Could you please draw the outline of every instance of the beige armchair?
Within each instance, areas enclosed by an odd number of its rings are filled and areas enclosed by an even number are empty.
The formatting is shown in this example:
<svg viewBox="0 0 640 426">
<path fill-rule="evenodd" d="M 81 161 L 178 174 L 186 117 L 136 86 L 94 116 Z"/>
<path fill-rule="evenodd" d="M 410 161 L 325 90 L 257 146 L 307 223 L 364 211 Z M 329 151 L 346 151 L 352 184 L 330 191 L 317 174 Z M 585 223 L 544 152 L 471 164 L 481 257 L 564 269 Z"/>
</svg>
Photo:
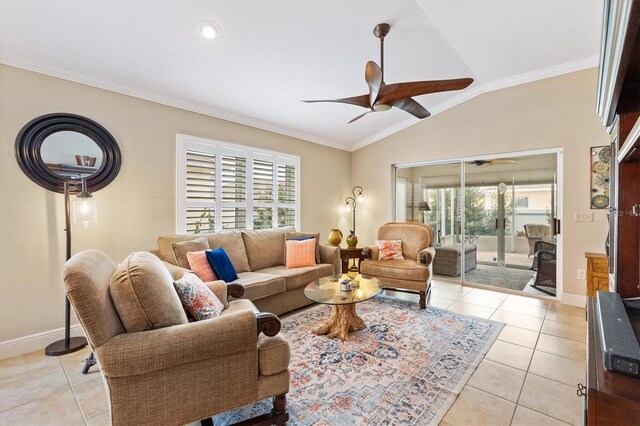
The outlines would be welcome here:
<svg viewBox="0 0 640 426">
<path fill-rule="evenodd" d="M 117 267 L 107 255 L 93 249 L 76 254 L 64 266 L 64 276 L 67 295 L 85 332 L 102 375 L 108 396 L 112 424 L 184 424 L 200 420 L 205 424 L 212 424 L 210 416 L 273 396 L 274 408 L 265 416 L 273 424 L 281 425 L 287 422 L 286 395 L 289 389 L 289 345 L 279 334 L 280 323 L 276 315 L 259 312 L 249 300 L 237 300 L 227 303 L 227 292 L 237 294 L 242 291 L 241 286 L 228 286 L 219 280 L 206 284 L 227 306 L 220 317 L 138 332 L 127 333 L 111 296 L 110 283 Z"/>
<path fill-rule="evenodd" d="M 433 229 L 427 224 L 391 222 L 386 224 L 379 228 L 377 240 L 402 240 L 402 247 L 404 260 L 378 260 L 378 253 L 377 246 L 367 247 L 364 251 L 365 260 L 360 264 L 360 270 L 362 274 L 373 276 L 380 280 L 385 288 L 396 289 L 403 289 L 418 292 L 420 296 L 420 305 L 421 309 L 426 309 L 426 300 L 430 289 L 432 270 L 432 262 L 435 255 L 435 250 L 433 246 Z"/>
</svg>

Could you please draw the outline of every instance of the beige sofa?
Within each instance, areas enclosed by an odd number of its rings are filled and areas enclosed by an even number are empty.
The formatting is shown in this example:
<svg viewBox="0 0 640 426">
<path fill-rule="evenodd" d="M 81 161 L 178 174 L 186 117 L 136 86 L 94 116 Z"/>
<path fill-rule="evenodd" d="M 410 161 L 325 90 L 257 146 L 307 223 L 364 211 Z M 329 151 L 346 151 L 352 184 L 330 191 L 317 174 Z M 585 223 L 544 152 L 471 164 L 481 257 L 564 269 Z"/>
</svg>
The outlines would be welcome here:
<svg viewBox="0 0 640 426">
<path fill-rule="evenodd" d="M 163 260 L 175 279 L 187 271 L 179 266 L 171 243 L 193 240 L 205 236 L 211 248 L 222 247 L 228 255 L 239 277 L 234 283 L 244 286 L 244 294 L 242 298 L 250 299 L 260 311 L 273 313 L 279 315 L 313 303 L 304 296 L 304 286 L 322 277 L 330 276 L 341 271 L 340 251 L 338 247 L 323 245 L 319 247 L 321 263 L 314 266 L 290 269 L 285 268 L 285 233 L 295 231 L 293 227 L 251 231 L 229 230 L 206 234 L 166 235 L 158 237 L 158 249 L 152 252 Z"/>
</svg>

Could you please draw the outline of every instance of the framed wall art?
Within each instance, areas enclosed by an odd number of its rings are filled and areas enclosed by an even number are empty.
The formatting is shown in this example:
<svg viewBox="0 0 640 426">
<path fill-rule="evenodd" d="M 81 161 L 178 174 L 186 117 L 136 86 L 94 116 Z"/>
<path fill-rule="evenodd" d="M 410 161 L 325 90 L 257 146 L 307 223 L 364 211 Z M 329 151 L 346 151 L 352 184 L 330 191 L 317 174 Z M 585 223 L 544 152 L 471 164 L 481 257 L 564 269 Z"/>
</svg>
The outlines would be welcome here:
<svg viewBox="0 0 640 426">
<path fill-rule="evenodd" d="M 599 146 L 590 148 L 591 153 L 590 158 L 591 163 L 590 166 L 591 170 L 590 191 L 591 209 L 607 209 L 609 206 L 610 180 L 610 146 Z"/>
</svg>

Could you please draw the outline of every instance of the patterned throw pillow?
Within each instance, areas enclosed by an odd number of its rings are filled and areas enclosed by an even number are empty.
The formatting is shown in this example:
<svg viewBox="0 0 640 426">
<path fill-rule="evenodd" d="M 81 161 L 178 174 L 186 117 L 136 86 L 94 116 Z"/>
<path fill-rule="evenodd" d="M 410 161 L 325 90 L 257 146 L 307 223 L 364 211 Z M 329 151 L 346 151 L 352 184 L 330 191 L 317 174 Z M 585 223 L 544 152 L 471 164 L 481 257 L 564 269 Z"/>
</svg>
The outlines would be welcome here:
<svg viewBox="0 0 640 426">
<path fill-rule="evenodd" d="M 185 309 L 197 320 L 204 320 L 212 318 L 219 317 L 224 309 L 224 305 L 210 289 L 194 274 L 190 273 L 185 275 L 180 279 L 174 282 L 174 286 Z"/>
<path fill-rule="evenodd" d="M 200 279 L 204 282 L 209 282 L 214 281 L 218 279 L 213 270 L 207 259 L 205 251 L 201 251 L 193 252 L 188 252 L 186 255 L 189 265 L 189 269 L 196 273 Z"/>
<path fill-rule="evenodd" d="M 312 266 L 316 265 L 315 252 L 315 239 L 310 239 L 306 240 L 286 240 L 286 268 L 289 269 L 308 266 Z"/>
<path fill-rule="evenodd" d="M 403 260 L 404 258 L 402 251 L 402 240 L 377 240 L 376 243 L 378 250 L 378 260 Z"/>
</svg>

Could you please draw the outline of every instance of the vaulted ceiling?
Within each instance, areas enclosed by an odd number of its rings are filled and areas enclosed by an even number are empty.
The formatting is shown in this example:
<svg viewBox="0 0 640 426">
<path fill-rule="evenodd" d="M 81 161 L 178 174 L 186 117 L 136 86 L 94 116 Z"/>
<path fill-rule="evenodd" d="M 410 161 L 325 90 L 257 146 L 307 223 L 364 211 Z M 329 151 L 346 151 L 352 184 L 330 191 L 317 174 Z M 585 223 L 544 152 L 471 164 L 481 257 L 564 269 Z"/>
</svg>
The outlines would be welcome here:
<svg viewBox="0 0 640 426">
<path fill-rule="evenodd" d="M 303 104 L 299 100 L 336 98 L 365 94 L 364 67 L 369 59 L 379 63 L 379 45 L 371 30 L 381 21 L 391 24 L 391 31 L 385 40 L 385 79 L 386 83 L 467 77 L 476 79 L 470 87 L 462 91 L 419 96 L 415 99 L 435 114 L 483 92 L 587 68 L 597 66 L 602 16 L 602 1 L 530 0 L 470 0 L 466 1 L 400 0 L 335 1 L 327 0 L 128 1 L 48 1 L 0 0 L 0 62 L 92 85 L 351 151 L 420 121 L 398 109 L 372 114 L 350 125 L 347 121 L 364 111 L 360 107 L 343 104 Z M 201 20 L 213 20 L 221 30 L 214 40 L 203 39 L 196 29 Z"/>
</svg>

